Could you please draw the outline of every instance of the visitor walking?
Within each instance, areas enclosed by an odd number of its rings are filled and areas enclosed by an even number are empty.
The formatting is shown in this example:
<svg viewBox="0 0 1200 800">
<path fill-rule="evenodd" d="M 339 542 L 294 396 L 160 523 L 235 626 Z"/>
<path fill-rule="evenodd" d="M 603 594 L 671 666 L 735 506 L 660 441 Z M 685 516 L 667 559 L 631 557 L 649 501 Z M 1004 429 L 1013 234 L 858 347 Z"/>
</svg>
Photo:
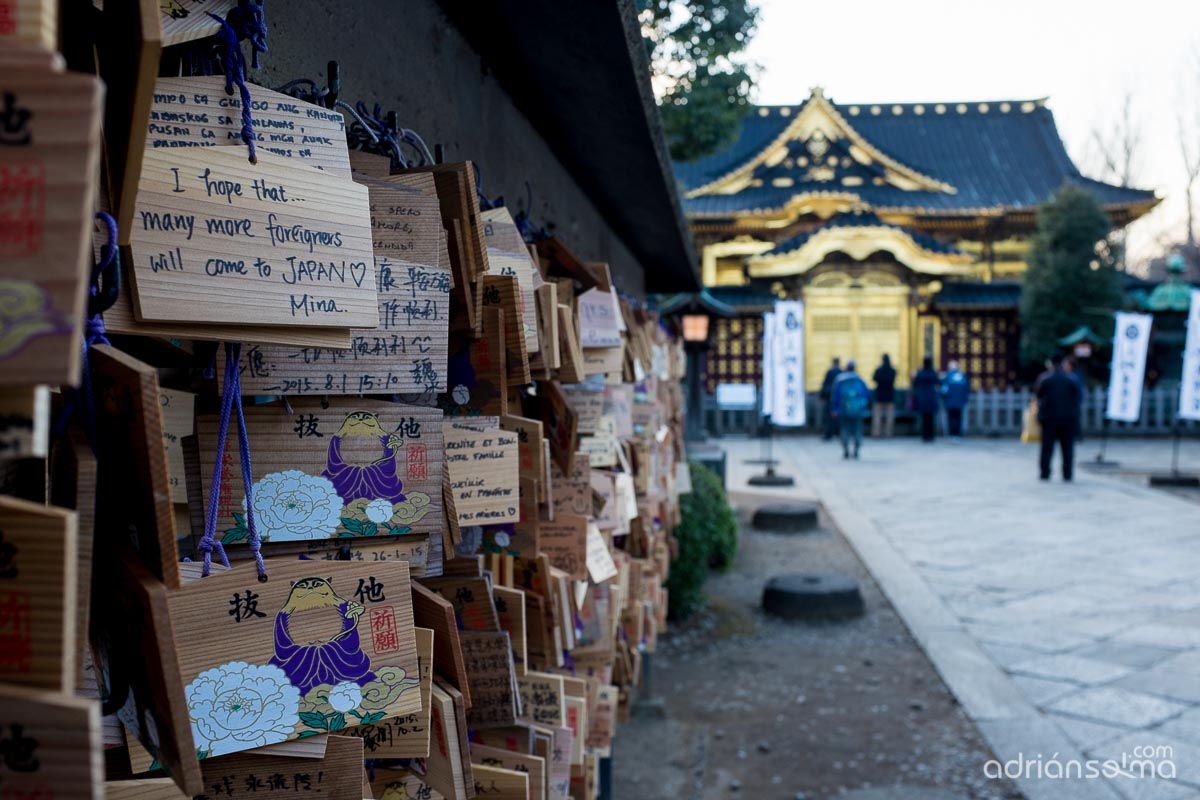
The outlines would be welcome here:
<svg viewBox="0 0 1200 800">
<path fill-rule="evenodd" d="M 1049 480 L 1054 447 L 1058 443 L 1061 455 L 1063 480 L 1070 482 L 1073 476 L 1074 443 L 1078 426 L 1081 397 L 1079 383 L 1063 370 L 1063 355 L 1055 354 L 1052 358 L 1053 371 L 1042 379 L 1037 389 L 1039 422 L 1042 427 L 1042 434 L 1039 463 L 1041 480 Z"/>
<path fill-rule="evenodd" d="M 924 442 L 933 442 L 935 437 L 934 419 L 938 409 L 938 393 L 940 382 L 940 377 L 933 367 L 933 358 L 926 356 L 923 361 L 923 366 L 912 378 L 912 390 L 914 397 L 914 408 L 921 417 L 921 435 Z"/>
<path fill-rule="evenodd" d="M 836 433 L 836 425 L 831 402 L 834 383 L 842 371 L 840 367 L 840 361 L 839 357 L 833 357 L 831 366 L 825 374 L 819 393 L 821 407 L 823 431 L 822 438 L 825 442 L 833 439 Z"/>
<path fill-rule="evenodd" d="M 853 441 L 853 458 L 858 459 L 862 441 L 863 420 L 869 405 L 870 393 L 868 387 L 857 373 L 855 360 L 851 359 L 846 362 L 846 370 L 840 373 L 834 381 L 832 399 L 833 414 L 838 421 L 841 441 L 845 460 L 851 458 L 850 445 Z"/>
<path fill-rule="evenodd" d="M 873 378 L 875 389 L 872 416 L 871 434 L 874 439 L 883 436 L 890 438 L 894 435 L 895 409 L 895 385 L 896 371 L 891 364 L 889 354 L 883 354 L 881 365 L 874 371 Z"/>
<path fill-rule="evenodd" d="M 952 441 L 960 441 L 962 437 L 963 423 L 963 417 L 970 393 L 970 384 L 968 378 L 959 368 L 959 361 L 951 360 L 948 365 L 948 370 L 941 382 L 942 401 L 947 414 L 948 434 Z"/>
</svg>

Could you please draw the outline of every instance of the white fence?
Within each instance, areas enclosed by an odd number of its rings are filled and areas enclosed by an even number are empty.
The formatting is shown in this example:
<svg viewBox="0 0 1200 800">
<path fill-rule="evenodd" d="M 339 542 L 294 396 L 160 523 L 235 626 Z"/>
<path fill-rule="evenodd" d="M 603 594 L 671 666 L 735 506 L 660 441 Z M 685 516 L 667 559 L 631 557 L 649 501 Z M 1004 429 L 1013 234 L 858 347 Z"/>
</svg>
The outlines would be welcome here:
<svg viewBox="0 0 1200 800">
<path fill-rule="evenodd" d="M 1024 411 L 1029 405 L 1033 390 L 1027 388 L 976 392 L 972 394 L 965 414 L 965 432 L 969 435 L 1017 435 L 1021 430 Z M 1136 423 L 1108 422 L 1111 435 L 1159 435 L 1172 433 L 1176 422 L 1179 394 L 1178 384 L 1165 382 L 1144 391 L 1140 418 Z M 713 435 L 754 435 L 759 431 L 759 410 L 731 411 L 719 409 L 712 397 L 705 397 L 704 413 L 706 428 Z M 1098 433 L 1103 429 L 1106 394 L 1102 386 L 1087 390 L 1082 407 L 1081 426 L 1084 433 Z M 808 397 L 808 431 L 820 430 L 819 405 L 814 394 Z M 1193 434 L 1200 434 L 1200 421 L 1180 420 L 1180 431 Z M 913 414 L 904 411 L 902 402 L 897 409 L 898 425 L 902 431 L 913 427 L 904 423 Z M 943 420 L 939 429 L 946 430 Z"/>
</svg>

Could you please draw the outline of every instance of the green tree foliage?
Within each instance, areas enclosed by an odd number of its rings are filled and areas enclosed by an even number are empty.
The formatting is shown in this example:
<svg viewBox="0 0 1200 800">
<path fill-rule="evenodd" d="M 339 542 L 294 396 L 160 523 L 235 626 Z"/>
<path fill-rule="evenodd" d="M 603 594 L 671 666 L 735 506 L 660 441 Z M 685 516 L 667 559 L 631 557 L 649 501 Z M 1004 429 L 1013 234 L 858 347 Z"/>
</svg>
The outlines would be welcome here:
<svg viewBox="0 0 1200 800">
<path fill-rule="evenodd" d="M 675 619 L 686 618 L 703 604 L 703 587 L 710 568 L 726 569 L 733 563 L 737 548 L 737 523 L 720 480 L 713 472 L 697 462 L 688 463 L 693 491 L 680 497 L 680 523 L 675 532 L 678 548 L 678 557 L 672 562 L 668 580 L 670 616 Z"/>
<path fill-rule="evenodd" d="M 1025 362 L 1040 363 L 1056 349 L 1058 340 L 1085 324 L 1101 335 L 1110 335 L 1113 313 L 1120 305 L 1121 291 L 1111 252 L 1105 240 L 1112 227 L 1111 222 L 1092 194 L 1080 188 L 1066 186 L 1039 208 L 1036 233 L 1032 242 L 1021 302 L 1021 354 Z"/>
<path fill-rule="evenodd" d="M 672 159 L 687 161 L 712 153 L 733 140 L 741 120 L 749 110 L 749 95 L 753 82 L 753 67 L 744 60 L 743 52 L 755 30 L 759 12 L 750 0 L 642 0 L 640 20 L 649 52 L 655 88 Z"/>
</svg>

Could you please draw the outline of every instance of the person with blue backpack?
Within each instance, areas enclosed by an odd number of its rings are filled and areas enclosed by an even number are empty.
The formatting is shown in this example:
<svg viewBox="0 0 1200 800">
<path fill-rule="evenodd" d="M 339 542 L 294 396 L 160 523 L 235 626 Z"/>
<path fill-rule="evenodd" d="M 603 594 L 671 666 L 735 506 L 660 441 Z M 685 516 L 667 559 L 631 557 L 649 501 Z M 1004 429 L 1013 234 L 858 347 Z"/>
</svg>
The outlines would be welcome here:
<svg viewBox="0 0 1200 800">
<path fill-rule="evenodd" d="M 850 442 L 853 441 L 853 458 L 858 459 L 862 441 L 863 421 L 870 405 L 870 391 L 856 370 L 856 362 L 852 359 L 847 361 L 845 369 L 834 381 L 832 392 L 832 411 L 839 424 L 840 435 L 845 460 L 851 458 Z"/>
<path fill-rule="evenodd" d="M 948 432 L 951 441 L 960 441 L 963 434 L 963 416 L 970 394 L 970 383 L 966 375 L 961 371 L 957 360 L 950 360 L 947 373 L 942 379 L 941 387 L 942 401 L 947 414 Z"/>
</svg>

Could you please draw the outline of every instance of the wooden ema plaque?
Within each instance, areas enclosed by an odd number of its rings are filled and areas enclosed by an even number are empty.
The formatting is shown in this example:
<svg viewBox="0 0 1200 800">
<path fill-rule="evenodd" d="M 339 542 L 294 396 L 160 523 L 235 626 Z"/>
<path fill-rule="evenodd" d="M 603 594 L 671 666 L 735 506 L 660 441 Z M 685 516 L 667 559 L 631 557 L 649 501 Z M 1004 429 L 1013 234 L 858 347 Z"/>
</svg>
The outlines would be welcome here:
<svg viewBox="0 0 1200 800">
<path fill-rule="evenodd" d="M 508 412 L 505 341 L 504 312 L 502 308 L 487 308 L 482 311 L 483 336 L 475 338 L 459 333 L 451 333 L 449 345 L 447 392 L 438 398 L 438 406 L 449 416 L 501 416 Z"/>
<path fill-rule="evenodd" d="M 406 563 L 308 562 L 276 559 L 267 561 L 268 581 L 259 582 L 253 564 L 244 564 L 194 582 L 167 595 L 168 608 L 176 630 L 176 652 L 197 751 L 210 757 L 341 730 L 352 724 L 367 724 L 420 710 L 419 679 L 408 568 Z"/>
<path fill-rule="evenodd" d="M 529 366 L 529 359 L 523 327 L 523 311 L 517 278 L 505 275 L 488 275 L 483 277 L 481 286 L 482 304 L 485 310 L 489 307 L 500 307 L 504 313 L 506 359 L 508 383 L 515 386 L 525 385 L 531 382 Z"/>
<path fill-rule="evenodd" d="M 77 588 L 76 521 L 73 512 L 0 496 L 0 681 L 70 693 L 75 687 L 76 660 Z"/>
<path fill-rule="evenodd" d="M 248 164 L 245 147 L 149 150 L 145 153 L 131 240 L 134 297 L 138 320 L 322 327 L 375 327 L 378 323 L 376 281 L 371 244 L 369 204 L 365 187 L 268 152 L 259 152 L 257 165 Z"/>
<path fill-rule="evenodd" d="M 95 77 L 72 73 L 6 69 L 0 80 L 0 92 L 6 103 L 0 139 L 0 292 L 5 298 L 0 311 L 0 386 L 43 384 L 77 385 L 80 377 L 81 331 L 85 294 L 90 275 L 90 245 L 99 161 L 100 119 L 103 88 Z"/>
<path fill-rule="evenodd" d="M 96 800 L 103 798 L 104 769 L 100 736 L 100 709 L 97 701 L 50 692 L 0 684 L 0 715 L 2 719 L 4 752 L 0 765 L 0 793 L 7 800 L 21 800 L 37 798 L 89 798 Z"/>
<path fill-rule="evenodd" d="M 187 503 L 186 477 L 182 440 L 194 434 L 194 407 L 195 395 L 191 393 L 163 388 L 159 392 L 162 411 L 164 442 L 167 459 L 172 503 Z"/>
<path fill-rule="evenodd" d="M 471 686 L 472 706 L 467 712 L 467 720 L 470 728 L 504 727 L 515 723 L 517 711 L 516 680 L 509 635 L 506 631 L 487 632 L 473 631 L 461 631 L 460 640 Z"/>
<path fill-rule="evenodd" d="M 262 748 L 257 751 L 233 754 L 203 761 L 203 791 L 197 798 L 238 797 L 249 798 L 267 794 L 322 797 L 326 800 L 358 800 L 361 796 L 364 746 L 361 739 L 345 736 L 329 736 L 321 753 L 311 757 L 296 757 L 280 754 L 269 754 L 272 748 Z M 125 781 L 110 781 L 105 784 L 105 800 L 189 800 L 191 796 L 183 792 L 169 779 L 145 778 Z"/>
<path fill-rule="evenodd" d="M 464 704 L 470 706 L 469 686 L 462 654 L 454 607 L 449 601 L 419 583 L 412 583 L 412 601 L 415 624 L 434 630 L 434 668 L 438 674 L 464 694 Z"/>
<path fill-rule="evenodd" d="M 159 0 L 161 19 L 165 45 L 170 46 L 216 35 L 221 28 L 221 23 L 209 16 L 208 11 L 223 17 L 237 4 L 237 0 Z"/>
<path fill-rule="evenodd" d="M 459 739 L 465 732 L 459 733 L 459 710 L 456 706 L 453 689 L 435 682 L 432 692 L 431 741 L 429 756 L 426 760 L 425 782 L 450 800 L 466 800 L 474 795 L 473 784 L 470 775 L 470 763 L 463 755 Z M 465 727 L 465 718 L 461 721 Z"/>
<path fill-rule="evenodd" d="M 241 384 L 243 394 L 329 395 L 338 394 L 397 394 L 420 397 L 430 404 L 438 392 L 446 390 L 450 279 L 449 265 L 439 265 L 440 219 L 432 178 L 418 175 L 429 183 L 428 193 L 396 184 L 369 183 L 379 316 L 378 328 L 351 330 L 351 348 L 342 350 L 251 345 L 243 354 Z"/>
<path fill-rule="evenodd" d="M 58 28 L 58 4 L 52 0 L 0 0 L 0 19 L 4 24 L 0 26 L 0 45 L 7 47 L 14 41 L 36 46 L 48 51 L 57 50 Z"/>
<path fill-rule="evenodd" d="M 546 770 L 545 759 L 535 755 L 474 743 L 469 746 L 477 786 L 476 795 L 480 795 L 480 767 L 489 768 L 498 767 L 506 771 L 512 771 L 528 777 L 528 795 L 520 796 L 532 800 L 544 800 L 546 789 Z"/>
<path fill-rule="evenodd" d="M 312 104 L 258 85 L 247 83 L 251 98 L 251 106 L 257 154 L 269 153 L 350 180 L 351 172 L 343 116 L 339 111 Z M 226 95 L 223 75 L 174 78 L 160 77 L 156 82 L 149 117 L 147 148 L 152 150 L 187 147 L 243 146 L 240 94 Z M 243 175 L 253 172 L 254 166 L 250 165 Z"/>
<path fill-rule="evenodd" d="M 50 387 L 34 385 L 0 389 L 0 461 L 33 458 L 43 458 L 47 455 L 50 424 Z"/>
<path fill-rule="evenodd" d="M 133 534 L 134 546 L 148 569 L 168 588 L 179 588 L 180 582 L 169 474 L 167 469 L 161 401 L 156 370 L 109 345 L 97 345 L 91 348 L 89 360 L 97 406 L 96 410 L 98 449 L 105 454 L 105 469 L 99 471 L 95 528 L 103 539 L 97 543 L 98 550 L 105 550 Z"/>
<path fill-rule="evenodd" d="M 466 421 L 448 420 L 445 427 L 446 465 L 449 488 L 454 497 L 454 509 L 458 525 L 488 525 L 519 520 L 519 484 L 517 462 L 517 434 L 499 430 L 499 420 L 495 417 L 479 417 Z"/>
<path fill-rule="evenodd" d="M 530 777 L 527 773 L 481 763 L 473 763 L 472 770 L 475 797 L 494 797 L 498 800 L 528 800 L 530 793 L 529 783 Z"/>
<path fill-rule="evenodd" d="M 308 541 L 345 537 L 440 533 L 442 524 L 441 493 L 443 462 L 442 415 L 435 409 L 376 400 L 337 398 L 325 403 L 310 398 L 292 401 L 290 414 L 282 404 L 244 408 L 254 470 L 254 501 L 257 529 L 264 542 Z M 218 533 L 227 544 L 244 542 L 248 535 L 244 513 L 244 490 L 236 435 L 227 437 L 218 514 Z M 203 496 L 207 505 L 215 461 L 219 419 L 215 414 L 197 417 Z"/>
</svg>

